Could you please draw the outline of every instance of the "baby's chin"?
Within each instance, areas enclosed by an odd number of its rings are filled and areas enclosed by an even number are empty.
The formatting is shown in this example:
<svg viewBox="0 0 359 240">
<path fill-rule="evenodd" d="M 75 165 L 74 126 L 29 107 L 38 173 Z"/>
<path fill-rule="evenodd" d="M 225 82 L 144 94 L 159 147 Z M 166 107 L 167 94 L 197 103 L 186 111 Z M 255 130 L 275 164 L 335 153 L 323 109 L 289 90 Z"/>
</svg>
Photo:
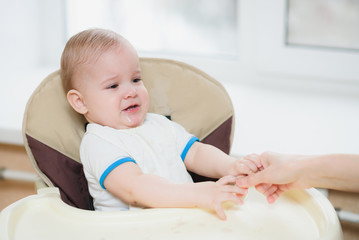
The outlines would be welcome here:
<svg viewBox="0 0 359 240">
<path fill-rule="evenodd" d="M 134 128 L 138 127 L 143 124 L 141 123 L 142 124 L 134 123 L 128 124 L 130 123 L 113 124 L 107 123 L 109 124 L 101 124 L 99 125 L 110 127 L 114 129 L 121 130 Z"/>
<path fill-rule="evenodd" d="M 142 125 L 144 121 L 144 119 L 133 118 L 127 117 L 126 116 L 126 120 L 123 125 L 124 125 L 125 128 L 134 128 L 138 127 Z"/>
</svg>

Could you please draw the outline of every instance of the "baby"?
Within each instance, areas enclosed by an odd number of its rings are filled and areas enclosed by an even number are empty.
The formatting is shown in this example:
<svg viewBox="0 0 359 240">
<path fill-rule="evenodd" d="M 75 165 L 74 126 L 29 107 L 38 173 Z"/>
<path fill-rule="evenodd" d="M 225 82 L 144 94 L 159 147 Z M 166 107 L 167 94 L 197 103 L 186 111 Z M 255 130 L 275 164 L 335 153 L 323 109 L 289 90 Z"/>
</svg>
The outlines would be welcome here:
<svg viewBox="0 0 359 240">
<path fill-rule="evenodd" d="M 221 219 L 227 219 L 221 204 L 226 201 L 242 202 L 241 197 L 247 193 L 247 189 L 235 186 L 236 176 L 250 174 L 257 171 L 260 166 L 254 160 L 236 159 L 210 145 L 204 144 L 178 124 L 160 115 L 148 113 L 149 97 L 142 80 L 139 59 L 135 49 L 126 39 L 114 32 L 102 29 L 90 29 L 79 33 L 70 38 L 66 45 L 61 58 L 61 76 L 68 101 L 74 110 L 83 115 L 89 123 L 81 143 L 80 154 L 90 193 L 94 200 L 94 209 L 103 211 L 116 210 L 127 210 L 133 207 L 181 207 L 185 208 L 196 207 L 211 209 L 215 211 Z M 188 171 L 220 180 L 214 182 L 206 182 L 194 183 Z"/>
</svg>

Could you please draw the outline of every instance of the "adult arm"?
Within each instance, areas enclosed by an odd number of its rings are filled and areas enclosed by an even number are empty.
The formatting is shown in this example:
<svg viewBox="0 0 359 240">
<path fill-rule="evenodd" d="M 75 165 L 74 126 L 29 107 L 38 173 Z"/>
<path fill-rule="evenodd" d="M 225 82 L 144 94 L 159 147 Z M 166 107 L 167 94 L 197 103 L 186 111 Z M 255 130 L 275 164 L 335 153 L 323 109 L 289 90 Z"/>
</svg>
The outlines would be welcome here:
<svg viewBox="0 0 359 240">
<path fill-rule="evenodd" d="M 258 157 L 265 169 L 253 175 L 238 179 L 237 184 L 242 187 L 259 186 L 256 188 L 263 192 L 268 197 L 273 197 L 274 201 L 282 192 L 293 188 L 297 188 L 301 189 L 313 187 L 335 189 L 345 191 L 359 192 L 359 155 L 347 154 L 333 154 L 313 156 L 297 155 L 288 155 L 270 152 L 265 152 Z M 269 183 L 277 185 L 277 190 L 273 192 L 267 191 Z"/>
</svg>

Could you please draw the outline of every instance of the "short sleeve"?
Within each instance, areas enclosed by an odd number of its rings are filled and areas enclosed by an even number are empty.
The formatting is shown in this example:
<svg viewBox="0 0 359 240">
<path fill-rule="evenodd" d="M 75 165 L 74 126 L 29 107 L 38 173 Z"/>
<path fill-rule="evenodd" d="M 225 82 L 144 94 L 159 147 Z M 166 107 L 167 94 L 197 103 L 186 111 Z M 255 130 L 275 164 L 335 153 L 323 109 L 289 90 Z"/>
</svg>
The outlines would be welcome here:
<svg viewBox="0 0 359 240">
<path fill-rule="evenodd" d="M 94 134 L 86 134 L 83 139 L 81 144 L 80 151 L 81 160 L 83 165 L 86 176 L 88 180 L 101 185 L 102 188 L 105 189 L 103 183 L 108 174 L 117 167 L 126 162 L 132 162 L 136 163 L 126 151 L 117 146 Z"/>
<path fill-rule="evenodd" d="M 176 142 L 178 154 L 181 156 L 183 162 L 189 150 L 193 144 L 195 142 L 200 140 L 195 136 L 186 131 L 184 127 L 177 123 L 169 120 L 171 123 L 171 124 L 176 136 Z"/>
</svg>

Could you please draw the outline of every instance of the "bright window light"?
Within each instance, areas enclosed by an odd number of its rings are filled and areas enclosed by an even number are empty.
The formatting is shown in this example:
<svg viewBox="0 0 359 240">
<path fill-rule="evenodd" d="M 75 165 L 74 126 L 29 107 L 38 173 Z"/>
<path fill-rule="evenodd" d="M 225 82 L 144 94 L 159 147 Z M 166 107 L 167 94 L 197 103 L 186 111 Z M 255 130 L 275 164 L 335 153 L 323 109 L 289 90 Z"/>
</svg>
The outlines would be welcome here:
<svg viewBox="0 0 359 240">
<path fill-rule="evenodd" d="M 287 25 L 287 43 L 297 45 L 317 47 L 325 47 L 352 50 L 359 50 L 359 1 L 347 0 L 288 0 Z"/>
<path fill-rule="evenodd" d="M 119 33 L 129 40 L 139 51 L 146 52 L 154 52 L 187 55 L 214 56 L 215 55 L 228 56 L 232 57 L 238 55 L 238 6 L 237 8 L 238 0 L 136 0 L 131 1 L 125 0 L 79 0 L 75 1 L 67 1 L 68 28 L 70 36 L 82 30 L 93 27 L 101 27 L 111 29 Z"/>
</svg>

